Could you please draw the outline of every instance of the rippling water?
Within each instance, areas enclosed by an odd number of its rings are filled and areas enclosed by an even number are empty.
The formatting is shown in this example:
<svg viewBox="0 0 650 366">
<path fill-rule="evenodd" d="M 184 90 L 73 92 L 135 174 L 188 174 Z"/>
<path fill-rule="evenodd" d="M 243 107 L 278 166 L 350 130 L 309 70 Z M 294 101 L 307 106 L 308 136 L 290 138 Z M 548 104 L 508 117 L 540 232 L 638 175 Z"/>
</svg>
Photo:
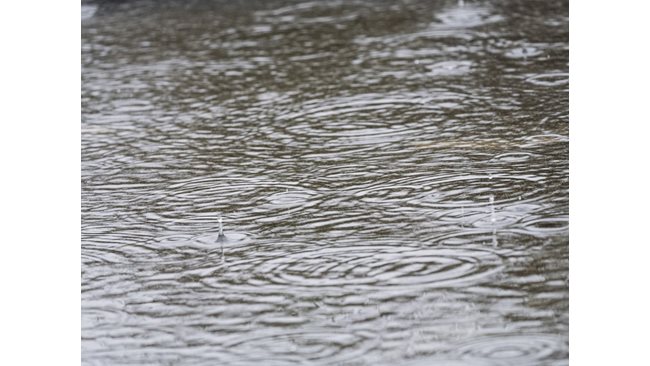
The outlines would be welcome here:
<svg viewBox="0 0 650 366">
<path fill-rule="evenodd" d="M 89 365 L 253 364 L 410 365 L 568 365 L 568 1 L 242 1 L 225 1 L 92 1 L 82 5 L 82 259 L 82 362 Z M 219 217 L 223 218 L 225 242 L 217 242 Z"/>
</svg>

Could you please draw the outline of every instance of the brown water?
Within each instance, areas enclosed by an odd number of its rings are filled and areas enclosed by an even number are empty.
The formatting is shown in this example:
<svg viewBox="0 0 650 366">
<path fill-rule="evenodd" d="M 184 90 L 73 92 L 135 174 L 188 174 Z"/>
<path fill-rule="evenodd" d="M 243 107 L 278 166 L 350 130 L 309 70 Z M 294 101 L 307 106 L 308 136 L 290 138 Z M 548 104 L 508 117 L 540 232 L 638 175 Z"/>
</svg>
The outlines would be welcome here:
<svg viewBox="0 0 650 366">
<path fill-rule="evenodd" d="M 233 1 L 139 1 L 84 3 L 82 7 L 82 274 L 82 360 L 84 365 L 568 365 L 568 1 Z M 217 241 L 221 216 L 226 241 Z"/>
</svg>

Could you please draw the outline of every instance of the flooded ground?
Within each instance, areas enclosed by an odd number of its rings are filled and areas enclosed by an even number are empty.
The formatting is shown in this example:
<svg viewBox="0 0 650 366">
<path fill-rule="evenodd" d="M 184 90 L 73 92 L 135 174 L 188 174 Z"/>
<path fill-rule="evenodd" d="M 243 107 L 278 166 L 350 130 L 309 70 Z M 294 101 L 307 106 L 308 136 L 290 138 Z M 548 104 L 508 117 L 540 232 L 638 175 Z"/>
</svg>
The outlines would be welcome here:
<svg viewBox="0 0 650 366">
<path fill-rule="evenodd" d="M 569 198 L 568 1 L 352 1 L 137 1 L 86 3 L 82 4 L 82 165 L 82 354 L 84 365 L 568 365 L 568 214 Z M 220 216 L 226 240 L 218 241 Z"/>
</svg>

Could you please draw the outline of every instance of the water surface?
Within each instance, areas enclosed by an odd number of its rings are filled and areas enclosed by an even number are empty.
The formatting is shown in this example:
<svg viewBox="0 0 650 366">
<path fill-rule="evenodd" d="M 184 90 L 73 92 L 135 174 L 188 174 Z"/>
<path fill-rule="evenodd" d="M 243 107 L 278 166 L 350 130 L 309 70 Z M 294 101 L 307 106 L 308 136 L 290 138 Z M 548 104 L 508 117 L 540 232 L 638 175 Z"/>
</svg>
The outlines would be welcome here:
<svg viewBox="0 0 650 366">
<path fill-rule="evenodd" d="M 82 165 L 82 363 L 89 365 L 293 365 L 568 365 L 568 1 L 246 1 L 162 1 L 90 2 L 82 4 Z M 217 242 L 219 217 L 223 218 L 226 242 Z"/>
</svg>

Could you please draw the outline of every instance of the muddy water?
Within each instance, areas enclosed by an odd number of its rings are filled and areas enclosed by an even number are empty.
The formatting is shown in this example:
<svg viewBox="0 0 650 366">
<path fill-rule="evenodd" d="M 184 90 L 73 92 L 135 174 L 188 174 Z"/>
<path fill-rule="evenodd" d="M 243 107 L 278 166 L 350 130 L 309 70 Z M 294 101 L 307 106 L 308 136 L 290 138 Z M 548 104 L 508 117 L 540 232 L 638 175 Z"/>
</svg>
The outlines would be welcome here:
<svg viewBox="0 0 650 366">
<path fill-rule="evenodd" d="M 82 363 L 89 365 L 288 365 L 292 364 L 349 365 L 568 365 L 568 1 L 363 1 L 159 1 L 91 2 L 82 4 L 82 163 Z M 219 218 L 223 218 L 224 241 L 219 238 Z"/>
</svg>

